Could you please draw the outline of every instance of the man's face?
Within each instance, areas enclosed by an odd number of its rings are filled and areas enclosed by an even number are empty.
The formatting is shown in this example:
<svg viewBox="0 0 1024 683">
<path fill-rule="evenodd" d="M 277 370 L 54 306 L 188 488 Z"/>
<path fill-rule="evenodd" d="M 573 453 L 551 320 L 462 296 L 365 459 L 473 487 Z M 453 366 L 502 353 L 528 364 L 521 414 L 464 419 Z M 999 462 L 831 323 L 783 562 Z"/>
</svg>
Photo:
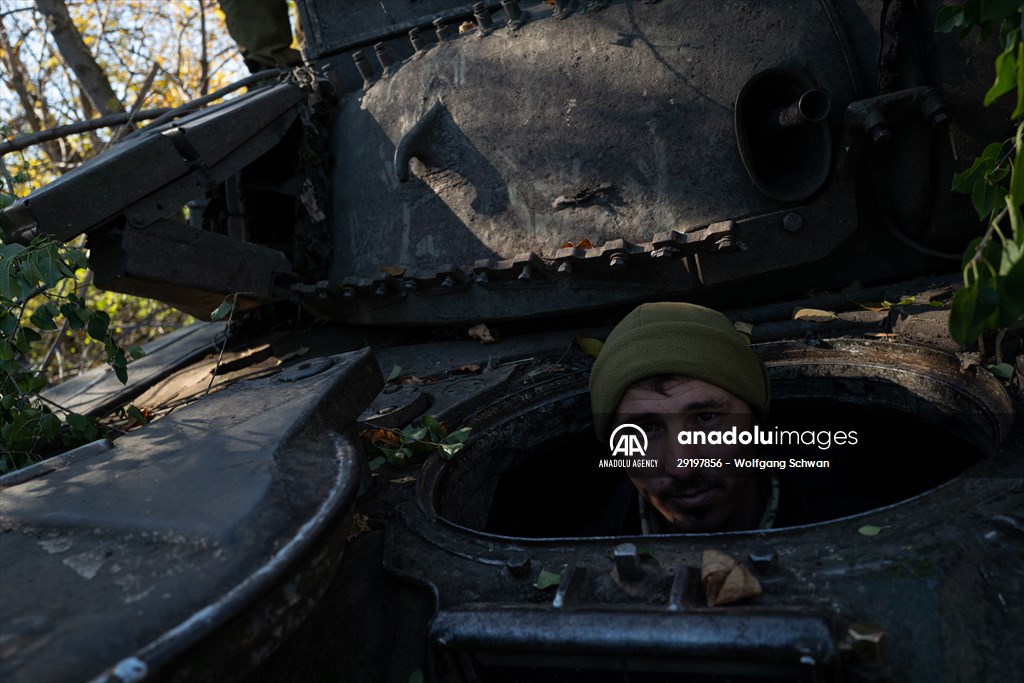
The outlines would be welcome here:
<svg viewBox="0 0 1024 683">
<path fill-rule="evenodd" d="M 753 429 L 754 415 L 746 403 L 726 390 L 701 380 L 679 377 L 649 388 L 642 381 L 633 385 L 623 395 L 614 418 L 614 424 L 633 423 L 644 429 L 648 437 L 647 458 L 659 460 L 659 469 L 630 470 L 630 478 L 640 493 L 665 519 L 673 530 L 688 533 L 755 529 L 765 506 L 765 499 L 752 475 L 745 476 L 732 467 L 712 468 L 677 467 L 677 459 L 711 458 L 730 463 L 734 457 L 753 457 L 753 447 L 749 445 L 680 445 L 677 438 L 680 431 L 728 431 L 735 425 L 738 431 Z"/>
</svg>

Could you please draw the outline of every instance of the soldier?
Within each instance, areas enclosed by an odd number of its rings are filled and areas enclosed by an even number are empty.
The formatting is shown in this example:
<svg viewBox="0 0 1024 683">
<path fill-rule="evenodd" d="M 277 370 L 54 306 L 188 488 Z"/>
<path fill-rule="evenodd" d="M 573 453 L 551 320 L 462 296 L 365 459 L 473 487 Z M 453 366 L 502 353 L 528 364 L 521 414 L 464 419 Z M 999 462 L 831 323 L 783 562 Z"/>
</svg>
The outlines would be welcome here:
<svg viewBox="0 0 1024 683">
<path fill-rule="evenodd" d="M 228 32 L 238 45 L 246 65 L 252 73 L 269 68 L 297 66 L 302 63 L 301 53 L 291 47 L 293 39 L 286 0 L 218 0 L 225 15 Z"/>
<path fill-rule="evenodd" d="M 766 370 L 744 337 L 722 313 L 688 303 L 654 303 L 638 306 L 615 327 L 603 347 L 593 368 L 590 383 L 595 430 L 603 442 L 617 425 L 636 424 L 647 436 L 646 458 L 658 460 L 657 468 L 631 468 L 628 475 L 639 495 L 639 523 L 643 533 L 727 531 L 773 527 L 779 504 L 779 484 L 776 477 L 736 470 L 727 463 L 754 455 L 754 445 L 733 444 L 692 448 L 681 446 L 676 435 L 683 431 L 731 430 L 748 431 L 767 413 L 770 393 Z M 694 458 L 723 462 L 721 466 L 692 467 Z"/>
</svg>

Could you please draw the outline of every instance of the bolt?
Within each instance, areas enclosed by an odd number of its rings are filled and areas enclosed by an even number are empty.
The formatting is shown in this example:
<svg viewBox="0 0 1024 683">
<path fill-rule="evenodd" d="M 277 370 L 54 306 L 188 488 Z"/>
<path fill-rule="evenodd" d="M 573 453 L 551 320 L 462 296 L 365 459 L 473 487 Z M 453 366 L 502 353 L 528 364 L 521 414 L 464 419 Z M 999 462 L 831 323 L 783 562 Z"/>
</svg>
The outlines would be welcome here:
<svg viewBox="0 0 1024 683">
<path fill-rule="evenodd" d="M 485 2 L 479 2 L 473 5 L 473 13 L 482 34 L 493 30 L 494 26 L 489 10 L 487 10 Z"/>
<path fill-rule="evenodd" d="M 859 663 L 874 666 L 881 666 L 884 662 L 884 649 L 885 631 L 876 625 L 868 622 L 855 622 L 848 627 L 848 632 L 852 645 L 852 653 Z"/>
<path fill-rule="evenodd" d="M 564 262 L 559 265 L 557 269 L 557 273 L 563 275 L 567 276 L 572 274 L 573 270 L 572 266 L 569 262 Z"/>
<path fill-rule="evenodd" d="M 518 0 L 502 0 L 501 3 L 504 10 L 508 18 L 508 26 L 511 28 L 516 28 L 523 24 L 523 14 L 519 6 Z"/>
<path fill-rule="evenodd" d="M 414 291 L 418 289 L 417 283 L 413 280 L 404 280 L 403 287 L 407 290 Z"/>
<path fill-rule="evenodd" d="M 476 279 L 476 283 L 480 285 L 485 285 L 489 283 L 489 278 L 486 272 L 481 271 L 481 272 L 477 274 Z"/>
<path fill-rule="evenodd" d="M 378 60 L 382 67 L 386 72 L 394 63 L 394 59 L 384 42 L 379 42 L 374 45 L 374 49 Z"/>
<path fill-rule="evenodd" d="M 884 124 L 879 123 L 872 127 L 869 132 L 872 144 L 881 144 L 887 142 L 891 137 L 891 130 Z"/>
<path fill-rule="evenodd" d="M 444 287 L 450 288 L 455 286 L 457 283 L 453 277 L 449 275 L 445 277 L 441 284 Z"/>
<path fill-rule="evenodd" d="M 442 42 L 447 39 L 451 35 L 449 30 L 443 19 L 438 18 L 433 21 L 438 42 Z"/>
<path fill-rule="evenodd" d="M 802 217 L 798 214 L 794 212 L 787 212 L 782 219 L 782 228 L 789 232 L 798 232 L 802 227 Z"/>
<path fill-rule="evenodd" d="M 769 571 L 775 568 L 777 561 L 777 554 L 772 548 L 766 547 L 760 547 L 753 550 L 749 555 L 749 559 L 756 569 L 763 571 Z"/>
<path fill-rule="evenodd" d="M 626 255 L 619 253 L 614 253 L 610 256 L 609 265 L 613 270 L 620 270 L 625 268 L 627 264 L 627 259 Z"/>
<path fill-rule="evenodd" d="M 343 298 L 350 299 L 355 298 L 355 290 L 352 288 L 345 288 L 342 293 Z"/>
<path fill-rule="evenodd" d="M 945 109 L 939 109 L 931 114 L 929 118 L 930 125 L 935 129 L 940 129 L 946 127 L 949 122 L 949 116 Z"/>
<path fill-rule="evenodd" d="M 679 250 L 671 246 L 667 246 L 656 249 L 651 253 L 652 257 L 658 259 L 663 259 L 670 258 L 676 255 Z"/>
<path fill-rule="evenodd" d="M 643 576 L 644 572 L 641 566 L 638 551 L 636 545 L 632 543 L 622 543 L 614 548 L 613 553 L 614 563 L 620 579 L 626 581 L 633 581 L 639 579 Z"/>
<path fill-rule="evenodd" d="M 449 631 L 446 630 L 441 632 L 436 635 L 434 640 L 436 644 L 443 647 L 449 644 L 453 638 L 453 634 Z"/>
<path fill-rule="evenodd" d="M 523 267 L 518 277 L 518 280 L 528 282 L 532 279 L 532 270 L 531 265 L 527 263 Z"/>
<path fill-rule="evenodd" d="M 530 573 L 531 565 L 531 560 L 525 553 L 517 552 L 507 558 L 506 563 L 506 568 L 511 575 L 518 578 L 526 576 Z"/>
<path fill-rule="evenodd" d="M 381 283 L 375 291 L 375 295 L 379 297 L 385 296 L 387 293 L 387 288 L 385 284 Z"/>
<path fill-rule="evenodd" d="M 716 247 L 718 251 L 734 251 L 737 247 L 735 239 L 732 236 L 726 235 L 717 240 Z"/>
<path fill-rule="evenodd" d="M 357 68 L 364 81 L 364 87 L 368 87 L 372 84 L 375 74 L 372 67 L 367 61 L 361 50 L 360 52 L 353 53 L 352 57 Z"/>
<path fill-rule="evenodd" d="M 424 51 L 428 47 L 423 40 L 422 31 L 420 28 L 416 27 L 409 31 L 409 38 L 413 48 L 418 53 Z"/>
</svg>

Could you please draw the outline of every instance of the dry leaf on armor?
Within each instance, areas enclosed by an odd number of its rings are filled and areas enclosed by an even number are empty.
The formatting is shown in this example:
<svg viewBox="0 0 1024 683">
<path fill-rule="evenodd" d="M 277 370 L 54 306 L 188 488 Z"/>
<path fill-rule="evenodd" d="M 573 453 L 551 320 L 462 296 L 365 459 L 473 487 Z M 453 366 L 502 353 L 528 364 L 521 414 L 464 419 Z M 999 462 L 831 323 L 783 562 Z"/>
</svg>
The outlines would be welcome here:
<svg viewBox="0 0 1024 683">
<path fill-rule="evenodd" d="M 583 337 L 577 332 L 575 339 L 577 343 L 583 351 L 586 354 L 596 359 L 601 351 L 603 347 L 604 342 L 598 339 L 594 338 Z"/>
<path fill-rule="evenodd" d="M 461 374 L 476 375 L 482 373 L 482 366 L 475 364 L 465 364 L 454 369 L 449 373 L 455 375 Z"/>
<path fill-rule="evenodd" d="M 473 22 L 468 20 L 459 25 L 459 33 L 465 33 L 476 29 L 476 24 Z"/>
<path fill-rule="evenodd" d="M 981 354 L 978 352 L 961 352 L 956 354 L 957 359 L 960 361 L 960 372 L 965 373 L 973 366 L 981 366 Z"/>
<path fill-rule="evenodd" d="M 793 319 L 812 322 L 827 322 L 839 318 L 834 312 L 817 309 L 804 308 L 795 310 L 793 314 Z"/>
<path fill-rule="evenodd" d="M 716 550 L 706 550 L 702 553 L 701 584 L 709 607 L 733 603 L 760 595 L 762 591 L 759 581 L 727 554 Z"/>
<path fill-rule="evenodd" d="M 472 327 L 468 331 L 468 333 L 471 338 L 478 339 L 483 344 L 495 343 L 497 340 L 496 336 L 489 329 L 486 324 L 481 323 Z"/>
<path fill-rule="evenodd" d="M 361 513 L 353 513 L 350 530 L 347 536 L 347 541 L 352 541 L 360 535 L 370 530 L 368 523 L 368 516 Z"/>
<path fill-rule="evenodd" d="M 402 385 L 420 385 L 426 383 L 426 381 L 414 375 L 407 375 L 397 380 L 397 384 Z"/>
<path fill-rule="evenodd" d="M 404 267 L 396 266 L 391 266 L 387 267 L 381 267 L 380 269 L 381 271 L 394 277 L 400 277 L 404 275 L 405 271 Z"/>
</svg>

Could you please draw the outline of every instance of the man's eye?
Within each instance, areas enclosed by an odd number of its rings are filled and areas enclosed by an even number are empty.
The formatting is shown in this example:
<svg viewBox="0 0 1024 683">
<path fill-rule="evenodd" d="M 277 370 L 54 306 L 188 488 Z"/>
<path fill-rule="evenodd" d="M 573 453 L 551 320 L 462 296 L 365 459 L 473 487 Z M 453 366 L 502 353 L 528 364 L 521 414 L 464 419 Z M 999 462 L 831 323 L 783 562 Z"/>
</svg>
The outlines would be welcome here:
<svg viewBox="0 0 1024 683">
<path fill-rule="evenodd" d="M 648 422 L 646 423 L 641 423 L 637 425 L 641 430 L 648 434 L 654 433 L 661 429 L 661 424 Z"/>
<path fill-rule="evenodd" d="M 696 421 L 699 423 L 704 423 L 704 424 L 713 422 L 718 416 L 718 413 L 708 412 L 703 412 L 696 415 Z"/>
</svg>

